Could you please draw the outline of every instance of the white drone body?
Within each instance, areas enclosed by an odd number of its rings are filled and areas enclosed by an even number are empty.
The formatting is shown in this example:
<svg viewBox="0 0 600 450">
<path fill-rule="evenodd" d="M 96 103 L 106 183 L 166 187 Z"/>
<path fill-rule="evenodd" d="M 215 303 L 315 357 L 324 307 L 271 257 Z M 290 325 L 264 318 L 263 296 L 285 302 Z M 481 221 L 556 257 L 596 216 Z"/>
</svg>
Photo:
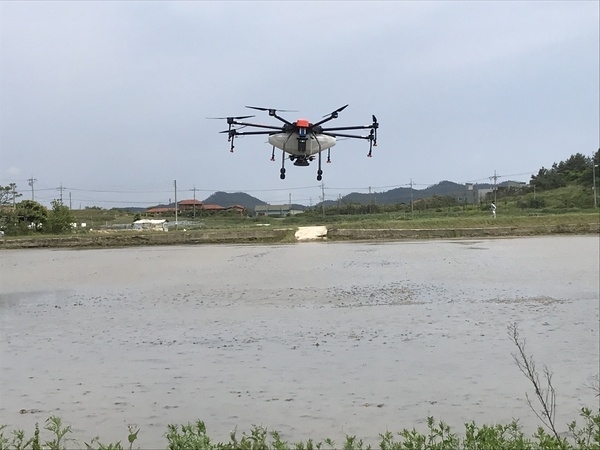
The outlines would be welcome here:
<svg viewBox="0 0 600 450">
<path fill-rule="evenodd" d="M 269 136 L 268 141 L 271 145 L 289 154 L 300 156 L 304 155 L 308 156 L 315 155 L 323 150 L 327 150 L 336 145 L 336 138 L 334 137 L 321 134 L 319 135 L 312 135 L 306 139 L 305 151 L 300 150 L 301 147 L 298 133 L 280 133 Z"/>
<path fill-rule="evenodd" d="M 274 156 L 275 148 L 282 150 L 282 162 L 280 172 L 280 178 L 285 180 L 285 160 L 289 159 L 296 166 L 308 166 L 316 157 L 318 161 L 317 180 L 321 181 L 322 177 L 321 162 L 321 153 L 327 149 L 327 162 L 331 162 L 329 150 L 335 145 L 338 137 L 362 139 L 369 141 L 369 152 L 367 156 L 371 157 L 372 147 L 377 145 L 377 130 L 379 125 L 374 114 L 372 118 L 372 123 L 367 125 L 339 127 L 322 127 L 323 124 L 338 117 L 339 113 L 349 105 L 344 105 L 313 124 L 306 119 L 301 119 L 291 122 L 278 115 L 275 109 L 247 106 L 249 108 L 261 111 L 268 111 L 269 115 L 282 122 L 283 126 L 266 125 L 242 121 L 253 116 L 226 117 L 229 129 L 221 132 L 228 134 L 228 139 L 231 144 L 230 151 L 233 152 L 234 147 L 233 142 L 236 137 L 248 135 L 268 135 L 268 141 L 273 147 L 271 161 L 275 160 Z M 347 134 L 342 131 L 351 130 L 363 130 L 370 129 L 370 133 L 366 135 Z M 257 128 L 261 131 L 247 131 L 246 127 Z"/>
</svg>

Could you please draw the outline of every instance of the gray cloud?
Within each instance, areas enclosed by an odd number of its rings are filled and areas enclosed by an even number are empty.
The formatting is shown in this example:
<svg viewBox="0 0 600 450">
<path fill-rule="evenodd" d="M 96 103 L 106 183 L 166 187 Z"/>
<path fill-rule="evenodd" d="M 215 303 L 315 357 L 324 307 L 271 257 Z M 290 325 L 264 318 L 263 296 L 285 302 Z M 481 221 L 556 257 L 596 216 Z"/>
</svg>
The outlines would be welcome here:
<svg viewBox="0 0 600 450">
<path fill-rule="evenodd" d="M 599 71 L 598 2 L 0 2 L 1 37 L 0 58 L 0 183 L 16 182 L 23 190 L 30 175 L 51 198 L 60 182 L 85 204 L 119 200 L 137 202 L 168 201 L 175 178 L 182 189 L 201 188 L 205 197 L 215 190 L 247 190 L 268 201 L 287 201 L 288 191 L 297 192 L 303 203 L 319 201 L 314 167 L 289 169 L 286 181 L 278 179 L 279 162 L 269 162 L 271 149 L 262 136 L 239 139 L 233 156 L 220 130 L 227 128 L 224 121 L 210 121 L 206 117 L 247 113 L 244 104 L 299 110 L 287 116 L 315 119 L 346 103 L 351 104 L 336 122 L 341 125 L 366 124 L 375 113 L 381 124 L 379 144 L 372 159 L 367 160 L 365 142 L 340 141 L 332 153 L 333 164 L 324 166 L 327 195 L 334 198 L 352 188 L 404 185 L 411 179 L 424 185 L 446 179 L 458 182 L 471 181 L 497 173 L 509 175 L 534 171 L 577 152 L 590 154 L 598 148 Z M 255 119 L 270 123 L 267 115 Z"/>
</svg>

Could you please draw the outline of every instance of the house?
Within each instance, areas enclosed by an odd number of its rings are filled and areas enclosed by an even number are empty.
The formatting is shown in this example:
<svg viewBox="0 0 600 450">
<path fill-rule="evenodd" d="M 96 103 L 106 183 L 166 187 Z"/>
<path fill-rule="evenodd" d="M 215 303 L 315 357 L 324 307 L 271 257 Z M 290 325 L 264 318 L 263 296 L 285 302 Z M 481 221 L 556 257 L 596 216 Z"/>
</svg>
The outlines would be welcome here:
<svg viewBox="0 0 600 450">
<path fill-rule="evenodd" d="M 293 215 L 304 212 L 302 210 L 294 209 L 292 205 L 288 204 L 282 205 L 269 205 L 259 205 L 255 206 L 255 215 L 259 215 L 272 216 L 277 215 L 281 216 L 286 215 Z"/>
<path fill-rule="evenodd" d="M 229 211 L 237 213 L 241 215 L 245 215 L 247 211 L 247 210 L 244 206 L 240 205 L 232 205 L 234 206 L 227 207 L 226 210 Z"/>
<path fill-rule="evenodd" d="M 225 207 L 219 205 L 209 204 L 202 204 L 202 206 L 201 208 L 203 211 L 212 212 L 222 211 L 226 209 Z"/>
<path fill-rule="evenodd" d="M 178 202 L 178 207 L 180 212 L 199 210 L 202 208 L 202 202 L 199 201 L 194 199 L 186 199 L 188 200 L 183 200 Z"/>
<path fill-rule="evenodd" d="M 156 207 L 154 208 L 150 208 L 146 210 L 147 215 L 148 214 L 154 215 L 167 214 L 175 214 L 175 208 L 169 207 Z"/>
</svg>

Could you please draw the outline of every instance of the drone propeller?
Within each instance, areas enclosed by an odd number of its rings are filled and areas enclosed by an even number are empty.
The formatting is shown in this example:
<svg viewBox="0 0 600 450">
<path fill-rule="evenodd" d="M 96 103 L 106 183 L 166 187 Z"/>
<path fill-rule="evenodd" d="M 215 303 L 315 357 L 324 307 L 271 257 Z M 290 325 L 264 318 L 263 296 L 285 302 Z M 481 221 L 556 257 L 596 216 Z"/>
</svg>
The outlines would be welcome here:
<svg viewBox="0 0 600 450">
<path fill-rule="evenodd" d="M 238 116 L 230 117 L 232 116 L 226 117 L 207 117 L 207 119 L 226 120 L 241 120 L 253 117 L 256 117 L 253 115 L 249 115 L 245 116 Z"/>
<path fill-rule="evenodd" d="M 316 123 L 312 125 L 312 129 L 318 131 L 316 132 L 320 132 L 321 128 L 320 126 L 325 123 L 337 118 L 338 118 L 339 112 L 343 111 L 348 105 L 349 104 L 347 104 L 343 106 L 326 115 L 323 116 L 322 120 L 321 120 Z"/>
<path fill-rule="evenodd" d="M 267 111 L 269 115 L 269 116 L 274 117 L 280 121 L 291 127 L 295 126 L 292 123 L 276 114 L 278 113 L 276 112 L 295 112 L 292 110 L 277 110 L 273 108 L 258 107 L 252 106 L 245 106 L 248 108 L 261 111 Z"/>
<path fill-rule="evenodd" d="M 247 127 L 247 125 L 243 125 L 236 128 L 231 128 L 227 130 L 219 131 L 219 133 L 229 133 L 234 132 L 234 133 L 238 131 L 239 130 L 243 129 Z"/>
<path fill-rule="evenodd" d="M 246 106 L 247 108 L 256 110 L 269 112 L 270 115 L 272 115 L 277 112 L 296 112 L 298 111 L 292 110 L 279 109 L 271 108 L 260 107 L 250 106 Z"/>
<path fill-rule="evenodd" d="M 342 111 L 347 107 L 350 106 L 347 104 L 343 106 L 330 113 L 323 116 L 321 117 L 328 117 L 332 116 L 332 118 L 336 118 L 338 117 L 338 113 Z"/>
</svg>

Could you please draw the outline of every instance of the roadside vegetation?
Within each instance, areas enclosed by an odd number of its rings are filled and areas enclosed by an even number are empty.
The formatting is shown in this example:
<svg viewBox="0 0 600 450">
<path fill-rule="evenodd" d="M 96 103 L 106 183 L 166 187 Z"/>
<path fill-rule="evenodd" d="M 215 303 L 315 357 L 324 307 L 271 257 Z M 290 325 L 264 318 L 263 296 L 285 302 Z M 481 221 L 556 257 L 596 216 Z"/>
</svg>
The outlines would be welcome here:
<svg viewBox="0 0 600 450">
<path fill-rule="evenodd" d="M 204 422 L 199 420 L 193 423 L 168 425 L 165 436 L 167 450 L 351 450 L 363 450 L 376 448 L 386 450 L 600 450 L 600 407 L 582 407 L 577 418 L 566 425 L 568 432 L 559 432 L 563 427 L 556 423 L 556 392 L 552 380 L 552 371 L 544 365 L 541 375 L 532 356 L 527 354 L 525 339 L 521 338 L 517 324 L 513 323 L 507 327 L 508 337 L 517 349 L 512 355 L 517 367 L 529 381 L 533 391 L 532 395 L 526 394 L 527 403 L 541 423 L 531 436 L 526 435 L 518 421 L 514 420 L 508 424 L 477 425 L 474 421 L 465 423 L 463 432 L 459 434 L 445 423 L 428 416 L 426 430 L 406 429 L 396 433 L 389 431 L 382 433 L 378 445 L 374 447 L 355 436 L 347 435 L 344 442 L 335 442 L 331 439 L 317 440 L 309 438 L 305 441 L 292 443 L 282 440 L 280 433 L 260 426 L 255 426 L 249 431 L 238 435 L 235 431 L 231 433 L 228 442 L 216 442 L 208 435 Z M 0 425 L 0 450 L 65 450 L 73 448 L 85 448 L 89 450 L 120 450 L 138 448 L 136 441 L 141 429 L 128 425 L 127 436 L 122 442 L 102 443 L 99 436 L 85 443 L 72 437 L 71 425 L 63 425 L 62 418 L 52 416 L 47 419 L 43 430 L 36 424 L 32 436 L 27 435 L 23 429 L 8 431 L 5 426 Z M 587 387 L 595 392 L 596 397 L 600 396 L 599 378 L 597 374 L 590 378 Z"/>
</svg>

